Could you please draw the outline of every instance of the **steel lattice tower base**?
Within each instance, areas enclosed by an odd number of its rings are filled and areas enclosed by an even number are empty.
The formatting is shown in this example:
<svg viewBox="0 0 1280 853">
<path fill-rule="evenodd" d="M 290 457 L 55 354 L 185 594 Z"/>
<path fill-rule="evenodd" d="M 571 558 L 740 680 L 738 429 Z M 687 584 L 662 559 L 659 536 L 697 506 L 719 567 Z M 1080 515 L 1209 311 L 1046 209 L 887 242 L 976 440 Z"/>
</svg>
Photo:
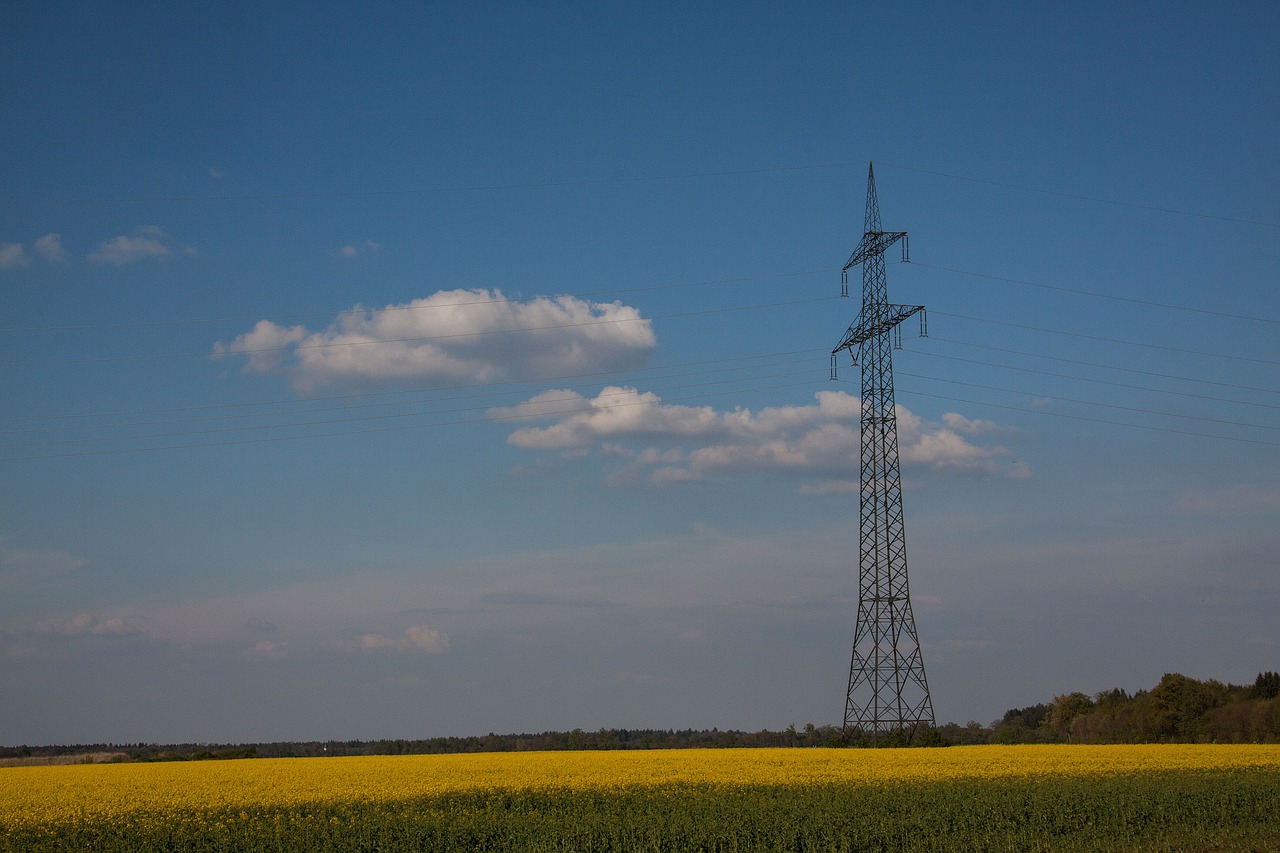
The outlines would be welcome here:
<svg viewBox="0 0 1280 853">
<path fill-rule="evenodd" d="M 837 354 L 847 349 L 861 368 L 859 559 L 859 600 L 843 727 L 846 738 L 865 739 L 875 744 L 892 737 L 910 741 L 917 731 L 934 728 L 934 714 L 909 595 L 891 350 L 901 334 L 899 323 L 919 312 L 924 333 L 924 307 L 888 303 L 884 252 L 901 239 L 904 261 L 907 257 L 906 232 L 884 232 L 881 226 L 873 169 L 869 165 L 864 236 L 843 269 L 842 295 L 848 295 L 847 270 L 861 264 L 863 268 L 862 309 L 831 355 L 833 379 Z"/>
</svg>

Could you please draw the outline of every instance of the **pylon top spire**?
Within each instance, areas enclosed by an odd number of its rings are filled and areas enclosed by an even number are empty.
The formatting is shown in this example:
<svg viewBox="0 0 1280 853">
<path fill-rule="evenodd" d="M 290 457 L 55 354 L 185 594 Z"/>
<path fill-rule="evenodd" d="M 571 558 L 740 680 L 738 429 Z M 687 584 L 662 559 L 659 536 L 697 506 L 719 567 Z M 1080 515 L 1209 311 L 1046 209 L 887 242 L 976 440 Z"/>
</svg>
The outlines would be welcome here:
<svg viewBox="0 0 1280 853">
<path fill-rule="evenodd" d="M 832 351 L 832 378 L 835 378 L 835 356 L 842 350 L 849 350 L 857 359 L 857 351 L 863 343 L 891 330 L 908 317 L 920 312 L 923 332 L 923 306 L 896 305 L 888 302 L 884 256 L 885 251 L 898 242 L 902 241 L 902 256 L 904 261 L 909 260 L 907 232 L 882 232 L 873 166 L 869 162 L 864 235 L 844 266 L 842 272 L 842 296 L 848 296 L 848 269 L 863 264 L 862 309 L 858 318 L 848 329 L 838 345 Z"/>
<path fill-rule="evenodd" d="M 873 163 L 869 162 L 867 188 L 866 211 L 864 222 L 864 235 L 881 232 L 881 222 L 874 176 Z"/>
</svg>

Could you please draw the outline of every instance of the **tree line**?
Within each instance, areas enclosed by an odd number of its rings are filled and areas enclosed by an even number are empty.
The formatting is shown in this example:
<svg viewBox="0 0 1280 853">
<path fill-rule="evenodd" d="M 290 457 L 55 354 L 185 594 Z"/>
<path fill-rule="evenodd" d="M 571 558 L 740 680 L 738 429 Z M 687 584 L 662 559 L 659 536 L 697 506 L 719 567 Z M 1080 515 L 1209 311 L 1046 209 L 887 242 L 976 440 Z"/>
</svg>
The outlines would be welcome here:
<svg viewBox="0 0 1280 853">
<path fill-rule="evenodd" d="M 1215 680 L 1202 681 L 1177 673 L 1166 673 L 1154 688 L 1130 694 L 1119 688 L 1103 691 L 1092 696 L 1079 692 L 1056 696 L 1051 703 L 1009 710 L 976 743 L 1280 743 L 1280 672 L 1260 672 L 1252 685 L 1225 684 Z M 966 742 L 967 729 L 950 736 L 946 726 L 939 732 L 954 742 Z"/>
<path fill-rule="evenodd" d="M 1280 743 L 1280 672 L 1261 672 L 1252 685 L 1224 684 L 1215 680 L 1200 681 L 1177 673 L 1166 674 L 1154 688 L 1130 694 L 1119 687 L 1090 696 L 1079 691 L 1057 696 L 1050 703 L 1012 709 L 989 725 L 948 723 L 910 739 L 915 745 L 1053 743 Z M 125 743 L 0 747 L 0 759 L 8 763 L 68 756 L 107 755 L 117 761 L 151 761 L 363 755 L 394 755 L 524 751 L 846 746 L 865 743 L 860 739 L 849 740 L 838 726 L 808 724 L 779 731 L 639 729 L 604 729 L 436 738 L 284 742 L 241 744 L 171 744 Z M 904 744 L 905 739 L 890 739 L 892 745 Z"/>
</svg>

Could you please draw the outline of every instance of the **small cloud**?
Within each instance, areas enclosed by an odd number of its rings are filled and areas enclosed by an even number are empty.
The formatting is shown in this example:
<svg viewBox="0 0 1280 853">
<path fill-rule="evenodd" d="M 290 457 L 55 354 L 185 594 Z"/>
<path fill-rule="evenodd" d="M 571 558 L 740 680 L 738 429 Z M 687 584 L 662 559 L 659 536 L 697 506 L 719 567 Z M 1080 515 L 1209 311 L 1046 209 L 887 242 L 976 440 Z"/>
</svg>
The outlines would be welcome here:
<svg viewBox="0 0 1280 853">
<path fill-rule="evenodd" d="M 288 643 L 263 640 L 256 643 L 250 648 L 245 651 L 244 656 L 252 660 L 279 660 L 288 656 Z"/>
<path fill-rule="evenodd" d="M 60 235 L 56 233 L 50 233 L 37 239 L 34 244 L 35 251 L 47 260 L 56 263 L 67 263 L 68 255 L 61 242 Z"/>
<path fill-rule="evenodd" d="M 382 249 L 382 245 L 371 240 L 366 240 L 362 243 L 355 243 L 342 246 L 338 251 L 339 256 L 346 258 L 354 258 L 362 255 L 373 254 L 378 252 Z"/>
<path fill-rule="evenodd" d="M 359 649 L 366 653 L 385 651 L 418 651 L 430 655 L 445 654 L 449 649 L 449 639 L 445 633 L 424 625 L 409 627 L 400 638 L 377 633 L 367 633 L 360 636 L 358 643 Z"/>
<path fill-rule="evenodd" d="M 0 243 L 0 269 L 14 269 L 27 266 L 31 263 L 31 259 L 26 253 L 24 246 L 20 243 Z"/>
<path fill-rule="evenodd" d="M 279 326 L 267 320 L 260 320 L 252 331 L 240 336 L 230 343 L 216 342 L 212 351 L 215 359 L 230 355 L 247 355 L 246 371 L 264 373 L 276 369 L 288 356 L 288 346 L 302 340 L 308 333 L 303 326 L 285 327 Z"/>
<path fill-rule="evenodd" d="M 118 617 L 112 617 L 104 620 L 86 611 L 68 619 L 52 620 L 39 623 L 36 630 L 40 633 L 74 637 L 112 637 L 131 636 L 141 633 L 141 630 Z"/>
<path fill-rule="evenodd" d="M 406 631 L 406 636 L 411 647 L 428 654 L 443 654 L 449 650 L 449 641 L 447 635 L 440 631 L 432 629 L 424 625 L 410 627 Z"/>
<path fill-rule="evenodd" d="M 88 255 L 88 260 L 97 263 L 124 265 L 151 258 L 167 257 L 177 253 L 188 255 L 197 254 L 193 247 L 179 245 L 156 225 L 139 227 L 133 236 L 122 235 L 100 243 L 97 249 Z"/>
<path fill-rule="evenodd" d="M 209 169 L 209 177 L 215 180 L 221 180 L 225 177 L 226 173 L 224 170 L 217 167 L 211 166 Z"/>
</svg>

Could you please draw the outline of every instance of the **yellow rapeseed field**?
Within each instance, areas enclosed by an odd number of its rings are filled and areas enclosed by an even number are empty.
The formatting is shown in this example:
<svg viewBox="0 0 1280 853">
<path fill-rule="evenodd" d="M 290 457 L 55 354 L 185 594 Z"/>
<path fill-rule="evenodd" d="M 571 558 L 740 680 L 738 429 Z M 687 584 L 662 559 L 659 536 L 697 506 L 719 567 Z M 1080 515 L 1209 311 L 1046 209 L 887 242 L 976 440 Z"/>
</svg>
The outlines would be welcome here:
<svg viewBox="0 0 1280 853">
<path fill-rule="evenodd" d="M 1035 746 L 968 746 L 943 749 L 765 749 L 512 753 L 455 755 L 310 758 L 8 768 L 0 771 L 0 833 L 106 821 L 118 826 L 135 819 L 154 820 L 206 812 L 234 813 L 237 809 L 310 809 L 323 804 L 385 804 L 451 793 L 543 790 L 616 792 L 671 785 L 706 785 L 721 789 L 760 785 L 803 786 L 827 783 L 866 785 L 921 781 L 1079 778 L 1161 771 L 1280 771 L 1280 745 L 1191 745 Z"/>
</svg>

